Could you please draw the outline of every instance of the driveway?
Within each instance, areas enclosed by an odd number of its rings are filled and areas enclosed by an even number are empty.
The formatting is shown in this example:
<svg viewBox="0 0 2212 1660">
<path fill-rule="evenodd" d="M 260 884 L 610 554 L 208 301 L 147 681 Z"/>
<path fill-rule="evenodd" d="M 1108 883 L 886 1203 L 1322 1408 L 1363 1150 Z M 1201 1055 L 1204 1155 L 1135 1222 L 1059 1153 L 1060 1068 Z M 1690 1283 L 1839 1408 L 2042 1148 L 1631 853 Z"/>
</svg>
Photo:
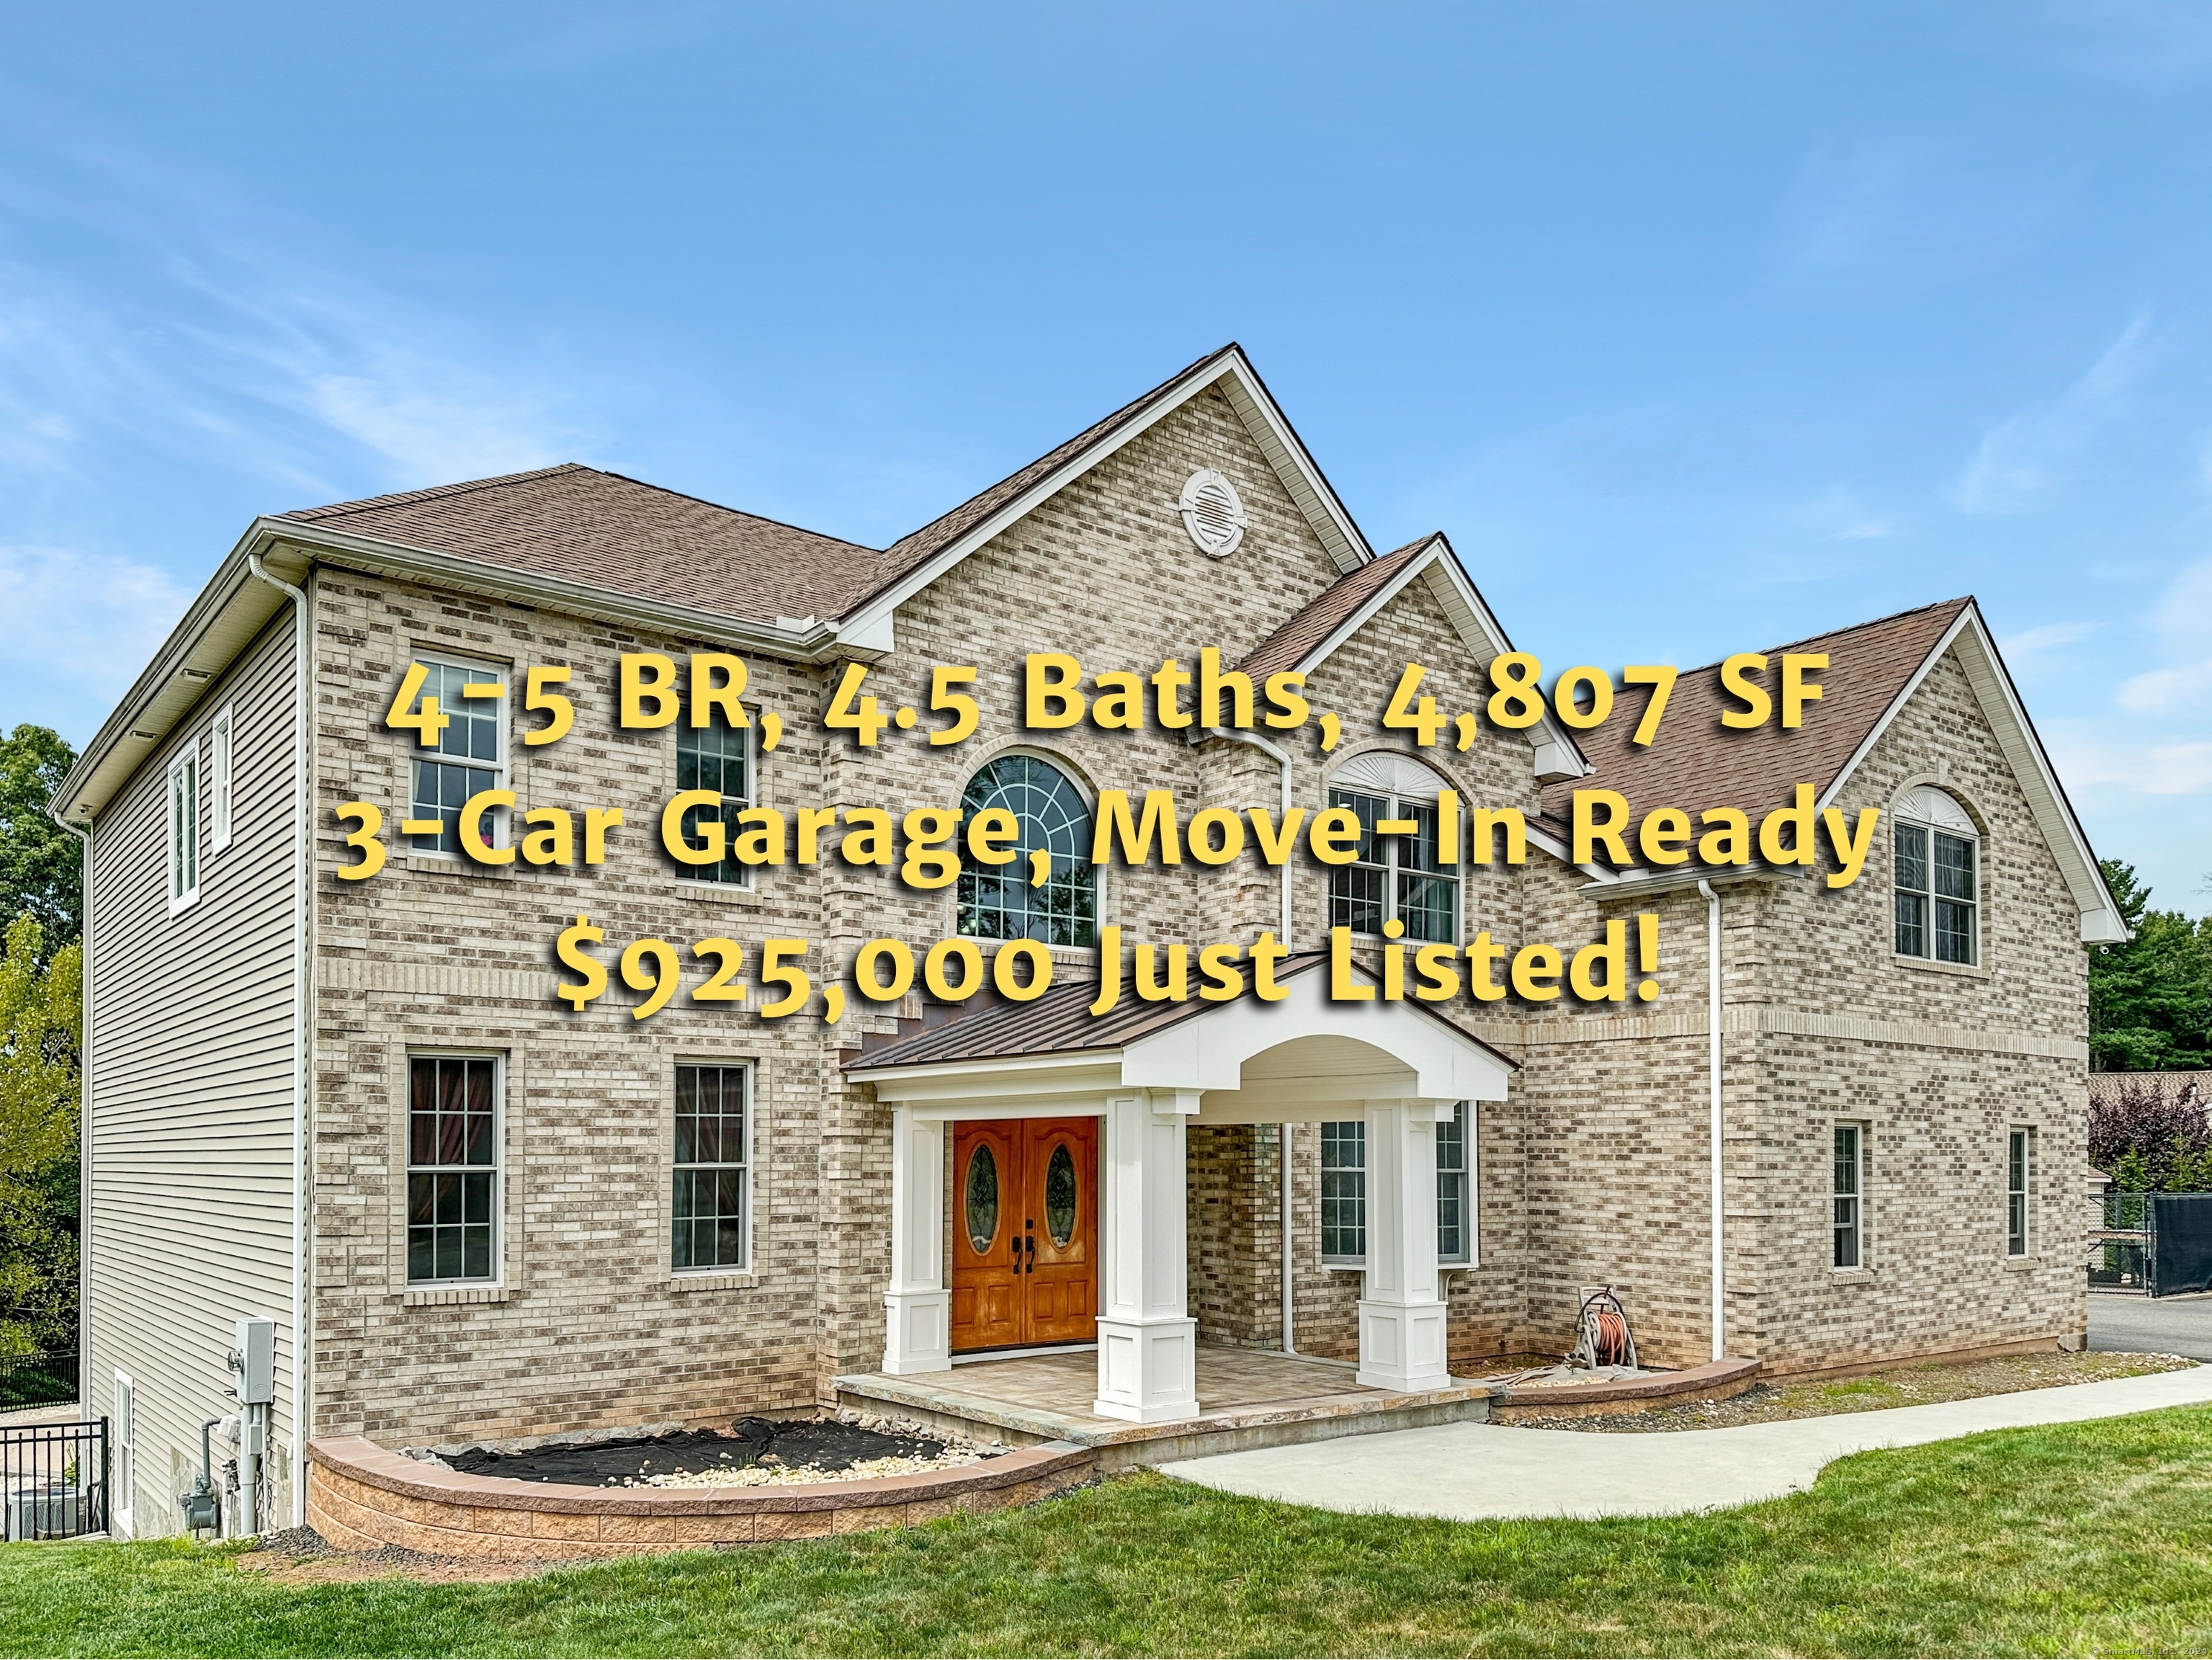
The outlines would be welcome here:
<svg viewBox="0 0 2212 1660">
<path fill-rule="evenodd" d="M 2156 1298 L 2092 1292 L 2088 1298 L 2088 1347 L 2094 1350 L 2173 1353 L 2203 1361 L 2212 1361 L 2212 1292 Z"/>
<path fill-rule="evenodd" d="M 1809 1487 L 1826 1462 L 1856 1451 L 1933 1442 L 1992 1429 L 2084 1420 L 2212 1401 L 2212 1365 L 2181 1371 L 1886 1410 L 1675 1432 L 1612 1433 L 1463 1423 L 1253 1450 L 1164 1464 L 1163 1474 L 1220 1490 L 1334 1510 L 1463 1519 L 1674 1514 L 1753 1502 Z"/>
</svg>

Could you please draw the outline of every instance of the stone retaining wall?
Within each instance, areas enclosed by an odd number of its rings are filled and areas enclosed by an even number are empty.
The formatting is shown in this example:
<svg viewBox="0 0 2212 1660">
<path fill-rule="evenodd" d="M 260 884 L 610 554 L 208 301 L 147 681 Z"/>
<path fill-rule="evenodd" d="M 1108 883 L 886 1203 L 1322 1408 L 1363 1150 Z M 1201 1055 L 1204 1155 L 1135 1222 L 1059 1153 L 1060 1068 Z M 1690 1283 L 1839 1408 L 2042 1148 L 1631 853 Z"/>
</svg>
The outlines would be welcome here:
<svg viewBox="0 0 2212 1660">
<path fill-rule="evenodd" d="M 1588 1383 L 1515 1387 L 1491 1403 L 1490 1421 L 1507 1423 L 1534 1418 L 1613 1415 L 1676 1405 L 1691 1399 L 1724 1400 L 1743 1393 L 1753 1386 L 1761 1370 L 1761 1362 L 1752 1359 L 1727 1359 L 1699 1366 L 1638 1378 L 1595 1381 Z"/>
<path fill-rule="evenodd" d="M 307 1520 L 327 1541 L 343 1550 L 369 1550 L 388 1544 L 435 1555 L 555 1560 L 748 1544 L 841 1534 L 1028 1504 L 1082 1483 L 1092 1474 L 1090 1450 L 1060 1444 L 1017 1450 L 975 1465 L 904 1476 L 790 1486 L 669 1489 L 596 1487 L 479 1476 L 440 1468 L 386 1450 L 362 1437 L 312 1441 Z"/>
</svg>

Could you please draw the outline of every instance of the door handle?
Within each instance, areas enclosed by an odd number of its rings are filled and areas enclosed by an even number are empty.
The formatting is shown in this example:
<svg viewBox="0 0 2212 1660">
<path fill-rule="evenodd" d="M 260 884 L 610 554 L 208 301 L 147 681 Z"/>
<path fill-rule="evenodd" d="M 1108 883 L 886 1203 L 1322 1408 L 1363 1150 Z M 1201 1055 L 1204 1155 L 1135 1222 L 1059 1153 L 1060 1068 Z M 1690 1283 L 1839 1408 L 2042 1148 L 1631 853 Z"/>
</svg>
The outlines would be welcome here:
<svg viewBox="0 0 2212 1660">
<path fill-rule="evenodd" d="M 1026 1235 L 1027 1256 L 1028 1254 L 1027 1272 L 1033 1274 L 1035 1268 L 1036 1247 L 1034 1234 Z"/>
</svg>

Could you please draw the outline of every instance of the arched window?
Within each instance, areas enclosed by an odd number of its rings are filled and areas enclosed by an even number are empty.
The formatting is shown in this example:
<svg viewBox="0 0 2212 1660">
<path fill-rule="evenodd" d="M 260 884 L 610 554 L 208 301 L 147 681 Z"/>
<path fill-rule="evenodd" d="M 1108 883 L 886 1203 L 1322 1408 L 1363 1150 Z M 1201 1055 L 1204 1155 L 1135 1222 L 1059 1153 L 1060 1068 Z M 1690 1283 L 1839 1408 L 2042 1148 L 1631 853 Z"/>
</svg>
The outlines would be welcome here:
<svg viewBox="0 0 2212 1660">
<path fill-rule="evenodd" d="M 1953 797 L 1931 786 L 1911 788 L 1897 805 L 1893 829 L 1894 948 L 1899 955 L 1970 966 L 1978 963 L 1978 912 L 1980 899 L 1978 832 L 1973 821 Z"/>
<path fill-rule="evenodd" d="M 957 933 L 982 939 L 1030 939 L 1050 945 L 1094 946 L 1097 944 L 1096 873 L 1091 862 L 1092 815 L 1081 793 L 1066 774 L 1040 757 L 1018 753 L 1000 757 L 979 769 L 968 784 L 961 803 L 969 824 L 983 810 L 1000 807 L 1012 813 L 1018 829 L 1014 860 L 999 866 L 982 864 L 966 854 L 957 887 Z M 1042 887 L 1031 885 L 1030 854 L 1041 848 L 1051 854 L 1051 875 Z"/>
<path fill-rule="evenodd" d="M 1437 794 L 1449 786 L 1437 775 L 1396 752 L 1382 751 L 1354 757 L 1329 778 L 1328 806 L 1352 809 L 1360 819 L 1361 836 L 1352 864 L 1331 866 L 1329 877 L 1329 926 L 1351 927 L 1357 933 L 1379 935 L 1390 919 L 1403 922 L 1406 939 L 1456 943 L 1461 910 L 1459 866 L 1441 861 L 1437 809 Z M 1411 827 L 1386 831 L 1384 825 Z"/>
</svg>

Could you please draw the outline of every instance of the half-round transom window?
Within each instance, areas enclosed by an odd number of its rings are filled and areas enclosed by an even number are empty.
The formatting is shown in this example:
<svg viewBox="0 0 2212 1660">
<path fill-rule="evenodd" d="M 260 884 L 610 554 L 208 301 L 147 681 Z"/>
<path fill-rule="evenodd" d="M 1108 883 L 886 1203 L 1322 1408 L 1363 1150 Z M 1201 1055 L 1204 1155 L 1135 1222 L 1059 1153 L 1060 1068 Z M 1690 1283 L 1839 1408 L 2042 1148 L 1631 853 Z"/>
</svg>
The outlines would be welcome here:
<svg viewBox="0 0 2212 1660">
<path fill-rule="evenodd" d="M 1091 860 L 1091 814 L 1074 782 L 1046 760 L 1017 753 L 990 762 L 970 779 L 961 801 L 969 824 L 984 810 L 1000 807 L 1012 814 L 1018 830 L 1012 861 L 999 866 L 984 865 L 966 853 L 957 889 L 957 928 L 960 934 L 981 939 L 1029 939 L 1049 945 L 1093 946 L 1097 943 L 1096 873 Z M 1032 854 L 1040 849 L 1051 854 L 1050 876 L 1042 886 L 1031 886 Z"/>
<path fill-rule="evenodd" d="M 1224 557 L 1239 545 L 1247 523 L 1240 497 L 1230 480 L 1219 471 L 1208 468 L 1192 474 L 1182 491 L 1178 506 L 1186 528 L 1197 547 L 1214 557 Z"/>
<path fill-rule="evenodd" d="M 1893 830 L 1893 936 L 1896 954 L 1965 965 L 1978 963 L 1978 911 L 1981 897 L 1978 831 L 1972 819 L 1954 798 L 1939 789 L 1923 785 L 1909 791 L 1897 804 Z"/>
</svg>

